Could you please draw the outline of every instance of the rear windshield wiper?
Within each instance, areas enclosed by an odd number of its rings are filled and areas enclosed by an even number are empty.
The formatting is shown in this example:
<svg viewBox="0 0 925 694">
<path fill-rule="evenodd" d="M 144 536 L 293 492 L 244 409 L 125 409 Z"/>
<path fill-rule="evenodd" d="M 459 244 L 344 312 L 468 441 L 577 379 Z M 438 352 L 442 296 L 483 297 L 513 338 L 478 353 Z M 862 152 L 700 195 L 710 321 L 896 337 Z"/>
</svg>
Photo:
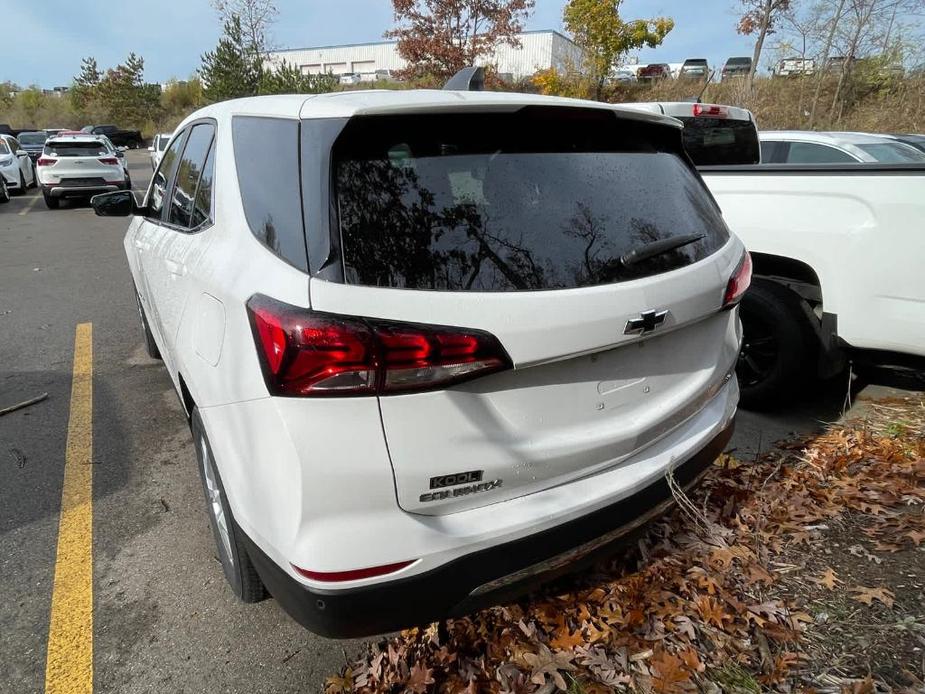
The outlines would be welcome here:
<svg viewBox="0 0 925 694">
<path fill-rule="evenodd" d="M 634 249 L 628 252 L 621 257 L 621 261 L 624 266 L 629 267 L 654 257 L 693 243 L 706 238 L 706 234 L 686 234 L 663 239 L 649 243 Z"/>
</svg>

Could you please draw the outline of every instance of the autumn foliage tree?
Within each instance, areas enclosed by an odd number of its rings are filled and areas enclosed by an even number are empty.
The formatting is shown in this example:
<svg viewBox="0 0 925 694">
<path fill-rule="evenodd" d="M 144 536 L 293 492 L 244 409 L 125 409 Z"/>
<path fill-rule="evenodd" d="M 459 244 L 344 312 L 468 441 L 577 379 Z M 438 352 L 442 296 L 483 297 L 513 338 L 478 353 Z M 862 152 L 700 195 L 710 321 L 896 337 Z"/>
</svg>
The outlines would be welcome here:
<svg viewBox="0 0 925 694">
<path fill-rule="evenodd" d="M 490 55 L 499 44 L 518 46 L 517 34 L 522 31 L 524 21 L 534 6 L 534 0 L 392 0 L 397 27 L 384 35 L 398 40 L 398 53 L 407 61 L 408 66 L 399 76 L 405 79 L 438 78 L 445 79 L 464 67 L 478 63 L 484 57 Z"/>
<path fill-rule="evenodd" d="M 606 82 L 619 62 L 628 52 L 645 46 L 653 48 L 661 44 L 665 37 L 674 28 L 674 21 L 670 18 L 661 17 L 649 19 L 623 20 L 619 11 L 623 0 L 570 0 L 564 10 L 563 16 L 566 27 L 583 53 L 585 71 L 593 82 L 596 98 L 600 99 Z"/>
<path fill-rule="evenodd" d="M 750 83 L 758 67 L 764 43 L 768 35 L 774 33 L 776 24 L 791 8 L 793 0 L 739 0 L 742 12 L 737 27 L 738 34 L 747 36 L 756 35 L 756 39 L 749 79 Z"/>
</svg>

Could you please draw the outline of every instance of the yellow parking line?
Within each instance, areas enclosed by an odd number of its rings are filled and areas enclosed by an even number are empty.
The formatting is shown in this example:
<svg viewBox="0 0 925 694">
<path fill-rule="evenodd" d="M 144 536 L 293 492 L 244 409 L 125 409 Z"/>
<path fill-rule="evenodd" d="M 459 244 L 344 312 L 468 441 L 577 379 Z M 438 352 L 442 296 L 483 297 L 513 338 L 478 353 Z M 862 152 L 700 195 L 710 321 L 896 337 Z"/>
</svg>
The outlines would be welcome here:
<svg viewBox="0 0 925 694">
<path fill-rule="evenodd" d="M 45 694 L 92 694 L 93 684 L 92 499 L 92 323 L 80 323 L 76 327 L 73 373 L 57 550 L 47 651 Z"/>
<path fill-rule="evenodd" d="M 42 196 L 37 195 L 33 197 L 21 211 L 17 212 L 19 216 L 23 216 L 27 214 L 35 205 Z"/>
</svg>

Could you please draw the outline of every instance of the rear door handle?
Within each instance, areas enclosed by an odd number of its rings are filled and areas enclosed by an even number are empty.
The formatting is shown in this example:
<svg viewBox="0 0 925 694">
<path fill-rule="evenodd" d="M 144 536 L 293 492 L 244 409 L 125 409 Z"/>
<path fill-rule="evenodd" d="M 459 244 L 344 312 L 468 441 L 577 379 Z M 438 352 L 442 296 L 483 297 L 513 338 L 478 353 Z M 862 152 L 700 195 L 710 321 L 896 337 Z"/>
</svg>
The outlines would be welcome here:
<svg viewBox="0 0 925 694">
<path fill-rule="evenodd" d="M 185 275 L 185 266 L 182 264 L 172 260 L 167 259 L 165 263 L 169 273 L 179 276 Z"/>
</svg>

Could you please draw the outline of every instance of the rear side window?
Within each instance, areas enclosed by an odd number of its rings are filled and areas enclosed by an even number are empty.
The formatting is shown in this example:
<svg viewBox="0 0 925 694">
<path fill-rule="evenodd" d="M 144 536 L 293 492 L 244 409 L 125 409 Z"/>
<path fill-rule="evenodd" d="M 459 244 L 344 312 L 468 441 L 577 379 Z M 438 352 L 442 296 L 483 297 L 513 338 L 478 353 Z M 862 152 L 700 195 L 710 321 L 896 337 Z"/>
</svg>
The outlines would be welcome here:
<svg viewBox="0 0 925 694">
<path fill-rule="evenodd" d="M 787 156 L 787 163 L 802 164 L 823 164 L 856 163 L 858 159 L 840 150 L 830 146 L 804 142 L 791 142 Z"/>
<path fill-rule="evenodd" d="M 185 229 L 191 227 L 191 221 L 193 217 L 193 208 L 199 182 L 214 135 L 214 126 L 209 123 L 202 123 L 192 127 L 177 169 L 176 184 L 173 189 L 172 198 L 167 222 Z"/>
<path fill-rule="evenodd" d="M 299 124 L 297 120 L 239 116 L 232 119 L 233 144 L 239 188 L 247 222 L 254 236 L 277 255 L 295 267 L 307 272 L 307 257 L 303 223 L 299 171 Z"/>
<path fill-rule="evenodd" d="M 526 108 L 514 114 L 485 114 L 358 117 L 349 122 L 334 146 L 334 186 L 347 283 L 398 288 L 458 291 L 504 291 L 560 289 L 613 283 L 677 269 L 706 257 L 725 243 L 729 235 L 717 209 L 700 181 L 669 143 L 667 128 L 618 119 L 607 111 L 553 108 Z M 702 237 L 693 243 L 635 264 L 623 264 L 621 256 L 656 241 L 691 234 Z"/>
<path fill-rule="evenodd" d="M 163 216 L 165 204 L 168 191 L 173 182 L 178 161 L 185 142 L 187 130 L 175 139 L 170 147 L 165 153 L 153 177 L 148 202 L 146 216 L 160 220 Z"/>
<path fill-rule="evenodd" d="M 696 166 L 758 164 L 761 158 L 757 129 L 753 121 L 699 116 L 679 118 L 684 124 L 683 140 L 685 149 Z"/>
<path fill-rule="evenodd" d="M 44 152 L 52 156 L 63 157 L 101 156 L 109 153 L 109 149 L 103 141 L 91 141 L 87 142 L 71 141 L 52 141 L 46 142 Z"/>
</svg>

